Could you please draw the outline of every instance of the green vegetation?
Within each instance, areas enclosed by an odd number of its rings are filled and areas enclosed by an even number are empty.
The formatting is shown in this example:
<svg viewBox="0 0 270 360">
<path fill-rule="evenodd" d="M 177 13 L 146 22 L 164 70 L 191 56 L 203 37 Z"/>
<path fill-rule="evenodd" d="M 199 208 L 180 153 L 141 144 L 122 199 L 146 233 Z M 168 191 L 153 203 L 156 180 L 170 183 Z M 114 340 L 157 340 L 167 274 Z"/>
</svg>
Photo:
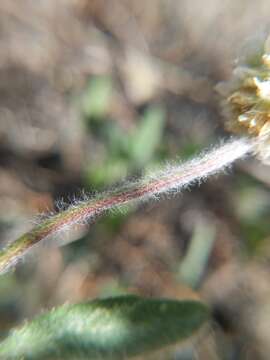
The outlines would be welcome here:
<svg viewBox="0 0 270 360">
<path fill-rule="evenodd" d="M 21 359 L 30 360 L 57 359 L 124 359 L 163 347 L 188 338 L 196 332 L 208 318 L 208 308 L 199 301 L 186 301 L 146 299 L 135 296 L 122 296 L 73 305 L 66 305 L 53 310 L 38 317 L 17 330 L 13 330 L 9 337 L 0 344 L 0 355 L 2 359 L 11 360 Z"/>
</svg>

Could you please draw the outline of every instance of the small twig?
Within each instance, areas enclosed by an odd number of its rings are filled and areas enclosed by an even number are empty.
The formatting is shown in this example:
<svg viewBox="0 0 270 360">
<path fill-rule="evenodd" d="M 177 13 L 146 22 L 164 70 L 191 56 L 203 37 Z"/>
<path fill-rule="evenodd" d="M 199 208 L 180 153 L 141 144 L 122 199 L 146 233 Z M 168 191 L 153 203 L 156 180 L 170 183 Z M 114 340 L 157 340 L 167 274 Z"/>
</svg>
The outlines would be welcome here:
<svg viewBox="0 0 270 360">
<path fill-rule="evenodd" d="M 15 241 L 6 246 L 0 253 L 0 273 L 7 271 L 10 267 L 14 265 L 35 245 L 60 231 L 64 231 L 77 224 L 81 224 L 94 219 L 109 210 L 118 208 L 122 205 L 134 202 L 140 202 L 150 200 L 156 200 L 163 195 L 168 196 L 173 193 L 178 192 L 195 182 L 203 181 L 209 176 L 217 173 L 228 167 L 236 160 L 243 157 L 248 153 L 253 150 L 254 142 L 246 138 L 241 139 L 236 139 L 223 143 L 191 160 L 181 164 L 169 165 L 163 170 L 157 173 L 148 175 L 135 182 L 127 184 L 114 190 L 93 198 L 80 201 L 72 205 L 67 209 L 43 220 L 31 230 L 20 237 Z"/>
</svg>

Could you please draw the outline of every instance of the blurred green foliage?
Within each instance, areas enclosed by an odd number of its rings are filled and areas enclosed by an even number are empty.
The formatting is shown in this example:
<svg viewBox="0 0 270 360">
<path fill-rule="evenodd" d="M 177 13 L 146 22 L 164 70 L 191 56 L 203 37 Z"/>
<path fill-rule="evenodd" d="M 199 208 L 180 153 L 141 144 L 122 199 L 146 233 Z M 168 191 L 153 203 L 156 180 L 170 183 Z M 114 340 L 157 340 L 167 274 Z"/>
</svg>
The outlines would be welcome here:
<svg viewBox="0 0 270 360">
<path fill-rule="evenodd" d="M 261 184 L 246 176 L 239 176 L 238 182 L 237 182 L 233 199 L 236 213 L 240 223 L 240 230 L 243 238 L 246 251 L 248 255 L 259 255 L 262 247 L 263 249 L 267 241 L 269 243 L 270 225 L 269 219 L 270 213 L 270 200 L 269 191 L 263 188 Z"/>
<path fill-rule="evenodd" d="M 112 82 L 109 76 L 94 76 L 90 80 L 86 89 L 85 90 L 81 100 L 81 104 L 82 112 L 85 117 L 90 118 L 94 117 L 95 119 L 99 119 L 105 116 L 108 110 L 112 94 Z"/>
<path fill-rule="evenodd" d="M 129 132 L 123 130 L 117 123 L 107 118 L 107 111 L 111 100 L 112 92 L 112 83 L 111 79 L 102 77 L 95 77 L 90 80 L 89 84 L 82 97 L 82 114 L 89 130 L 98 141 L 103 144 L 104 150 L 104 156 L 100 162 L 86 166 L 85 173 L 85 185 L 89 187 L 95 187 L 95 188 L 114 183 L 130 174 L 138 173 L 146 164 L 149 165 L 159 159 L 159 148 L 162 140 L 165 122 L 165 111 L 161 106 L 155 105 L 149 106 L 138 120 L 134 129 Z"/>
<path fill-rule="evenodd" d="M 140 121 L 138 126 L 134 133 L 129 137 L 129 157 L 131 161 L 132 166 L 136 168 L 140 168 L 144 166 L 150 162 L 154 158 L 155 152 L 161 142 L 163 133 L 165 116 L 164 112 L 162 108 L 157 106 L 151 106 L 144 114 Z"/>
<path fill-rule="evenodd" d="M 207 267 L 208 260 L 210 256 L 216 236 L 216 230 L 214 225 L 204 219 L 200 219 L 195 225 L 194 233 L 190 241 L 189 247 L 186 254 L 179 267 L 178 275 L 181 280 L 193 288 L 197 288 L 201 281 L 205 271 Z"/>
</svg>

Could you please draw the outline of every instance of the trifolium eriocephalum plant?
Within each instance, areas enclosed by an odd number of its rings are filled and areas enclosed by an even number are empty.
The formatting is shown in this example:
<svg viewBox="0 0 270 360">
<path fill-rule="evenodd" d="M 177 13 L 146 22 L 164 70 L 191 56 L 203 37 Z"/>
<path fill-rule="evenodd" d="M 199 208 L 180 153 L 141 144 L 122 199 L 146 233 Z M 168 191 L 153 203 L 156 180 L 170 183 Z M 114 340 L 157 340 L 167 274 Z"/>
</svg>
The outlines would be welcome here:
<svg viewBox="0 0 270 360">
<path fill-rule="evenodd" d="M 266 163 L 270 163 L 270 48 L 268 39 L 265 46 L 265 50 L 260 59 L 259 63 L 255 65 L 246 65 L 235 69 L 232 79 L 220 85 L 219 90 L 223 97 L 223 107 L 226 118 L 225 127 L 231 132 L 242 135 L 242 137 L 220 142 L 221 143 L 191 160 L 184 163 L 167 165 L 163 170 L 146 176 L 134 182 L 125 184 L 116 189 L 91 198 L 76 202 L 66 209 L 44 219 L 31 230 L 6 246 L 0 253 L 0 273 L 4 272 L 14 265 L 31 249 L 37 244 L 73 226 L 87 222 L 95 219 L 109 210 L 119 209 L 121 206 L 135 202 L 143 202 L 149 200 L 157 200 L 164 196 L 169 196 L 179 192 L 194 183 L 203 181 L 209 176 L 217 173 L 229 167 L 234 161 L 243 157 L 249 153 L 255 153 Z"/>
</svg>

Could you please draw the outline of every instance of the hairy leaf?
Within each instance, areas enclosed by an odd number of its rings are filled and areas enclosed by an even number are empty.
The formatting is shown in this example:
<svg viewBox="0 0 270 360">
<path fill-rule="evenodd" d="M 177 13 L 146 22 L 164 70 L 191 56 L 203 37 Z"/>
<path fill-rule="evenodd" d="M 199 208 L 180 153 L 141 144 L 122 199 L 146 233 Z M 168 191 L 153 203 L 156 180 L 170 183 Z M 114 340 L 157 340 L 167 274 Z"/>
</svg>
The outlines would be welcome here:
<svg viewBox="0 0 270 360">
<path fill-rule="evenodd" d="M 73 305 L 65 305 L 39 316 L 19 329 L 13 331 L 0 345 L 0 359 L 40 359 L 122 359 L 166 346 L 187 338 L 200 328 L 208 316 L 207 306 L 198 301 L 187 300 L 183 301 L 159 299 L 146 299 L 130 295 L 91 301 L 85 303 Z"/>
</svg>

